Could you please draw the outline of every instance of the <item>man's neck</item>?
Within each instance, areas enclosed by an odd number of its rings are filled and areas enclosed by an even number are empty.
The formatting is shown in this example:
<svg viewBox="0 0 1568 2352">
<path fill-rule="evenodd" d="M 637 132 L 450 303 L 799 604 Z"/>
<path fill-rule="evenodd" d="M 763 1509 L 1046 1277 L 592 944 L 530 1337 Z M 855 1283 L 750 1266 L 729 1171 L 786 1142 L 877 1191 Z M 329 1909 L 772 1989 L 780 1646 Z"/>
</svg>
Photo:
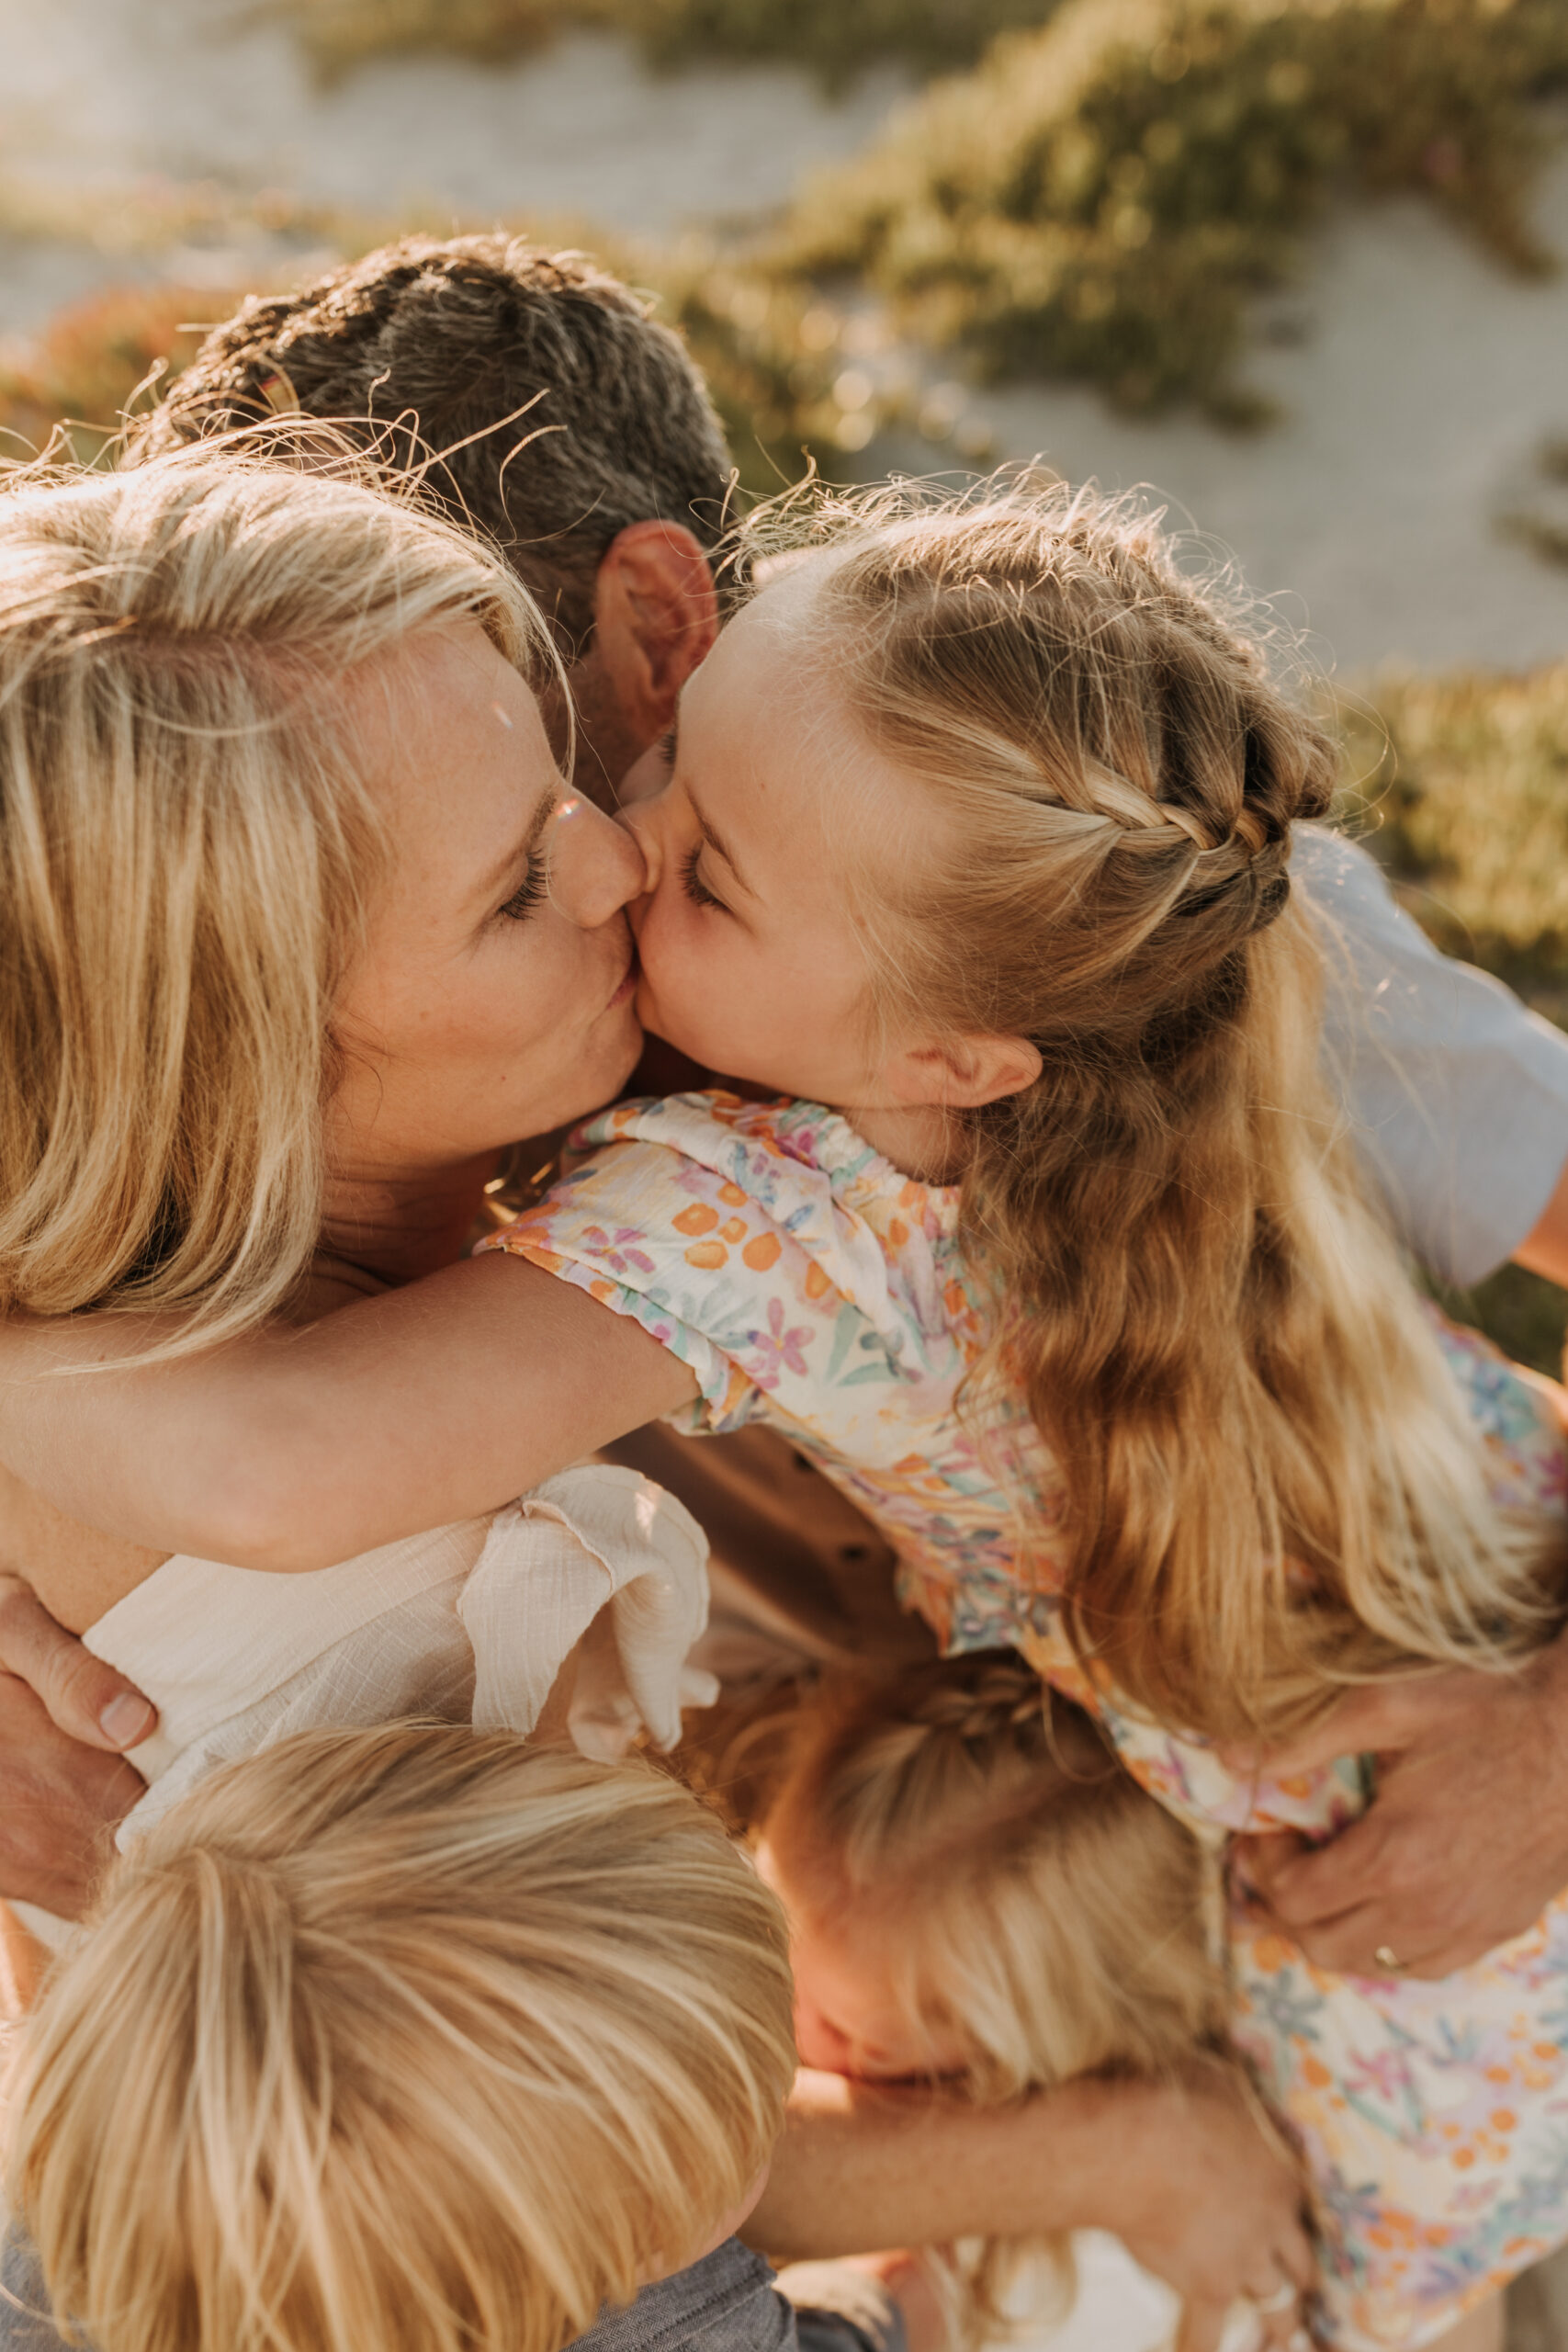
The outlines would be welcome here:
<svg viewBox="0 0 1568 2352">
<path fill-rule="evenodd" d="M 398 1285 L 452 1264 L 463 1254 L 483 1206 L 485 1187 L 496 1170 L 494 1155 L 458 1165 L 409 1172 L 371 1170 L 341 1170 L 329 1179 L 321 1245 L 323 1255 L 383 1283 Z"/>
</svg>

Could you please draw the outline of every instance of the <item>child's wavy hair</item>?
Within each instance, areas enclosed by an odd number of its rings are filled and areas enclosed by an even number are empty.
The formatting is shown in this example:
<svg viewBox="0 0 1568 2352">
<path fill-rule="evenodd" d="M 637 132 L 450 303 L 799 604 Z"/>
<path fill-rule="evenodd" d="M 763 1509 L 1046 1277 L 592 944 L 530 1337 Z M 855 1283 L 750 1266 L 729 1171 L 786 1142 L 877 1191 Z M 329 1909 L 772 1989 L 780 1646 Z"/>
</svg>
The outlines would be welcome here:
<svg viewBox="0 0 1568 2352">
<path fill-rule="evenodd" d="M 993 484 L 964 499 L 912 491 L 792 494 L 752 521 L 741 567 L 785 548 L 814 549 L 810 651 L 874 741 L 930 791 L 938 854 L 856 886 L 881 1006 L 952 1032 L 1020 1035 L 1039 1048 L 1041 1075 L 1021 1092 L 954 1116 L 963 1168 L 963 1237 L 997 1304 L 997 1341 L 970 1396 L 1021 1392 L 1066 1481 L 1076 1550 L 1066 1618 L 1079 1654 L 1157 1719 L 1222 1737 L 1290 1729 L 1322 1706 L 1333 1688 L 1430 1661 L 1495 1667 L 1541 1640 L 1557 1604 L 1543 1599 L 1540 1532 L 1506 1525 L 1489 1500 L 1478 1441 L 1393 1242 L 1368 1205 L 1319 1069 L 1321 951 L 1287 872 L 1292 825 L 1328 811 L 1337 756 L 1325 731 L 1286 696 L 1224 591 L 1184 570 L 1157 514 L 1089 492 Z"/>
<path fill-rule="evenodd" d="M 965 2054 L 959 2088 L 992 2106 L 1091 2072 L 1169 2076 L 1197 2062 L 1238 2065 L 1225 2042 L 1226 1979 L 1216 1951 L 1221 1923 L 1217 1861 L 1121 1767 L 1087 1713 L 1052 1691 L 1012 1653 L 983 1653 L 905 1670 L 885 1680 L 830 1675 L 795 1711 L 775 1720 L 759 1816 L 789 1894 L 879 1939 L 893 1966 L 896 1997 L 917 2042 Z M 1008 2324 L 1008 2291 L 1024 2257 L 1044 2251 L 1070 2281 L 1065 2238 L 944 2249 L 942 2260 L 957 2339 L 972 2345 Z"/>
<path fill-rule="evenodd" d="M 9 2083 L 7 2198 L 34 2239 L 56 2315 L 105 2352 L 557 2352 L 641 2283 L 694 2257 L 758 2177 L 777 2134 L 795 2065 L 786 1935 L 777 1904 L 712 1815 L 668 1776 L 638 1762 L 611 1766 L 462 1727 L 407 1724 L 296 1736 L 206 1780 L 118 1865 L 84 1942 L 48 1980 Z"/>
</svg>

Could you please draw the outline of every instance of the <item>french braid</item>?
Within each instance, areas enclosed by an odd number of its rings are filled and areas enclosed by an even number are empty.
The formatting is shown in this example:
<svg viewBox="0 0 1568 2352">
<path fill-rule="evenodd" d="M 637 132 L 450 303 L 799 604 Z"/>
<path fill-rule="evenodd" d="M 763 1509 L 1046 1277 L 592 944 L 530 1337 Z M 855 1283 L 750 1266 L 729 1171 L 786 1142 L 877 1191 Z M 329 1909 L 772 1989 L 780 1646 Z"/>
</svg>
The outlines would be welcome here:
<svg viewBox="0 0 1568 2352">
<path fill-rule="evenodd" d="M 1324 730 L 1287 699 L 1219 594 L 1184 573 L 1154 516 L 1090 494 L 1012 489 L 953 503 L 897 492 L 817 501 L 795 537 L 820 549 L 807 661 L 928 797 L 935 854 L 853 884 L 879 996 L 888 1012 L 962 1035 L 1003 1033 L 1032 1041 L 1042 1071 L 1026 1090 L 955 1118 L 967 1255 L 991 1283 L 997 1340 L 969 1399 L 976 1417 L 1021 1397 L 1066 1480 L 1074 1554 L 1065 1600 L 1072 1637 L 1131 1701 L 1173 1726 L 1234 1737 L 1307 1721 L 1341 1685 L 1435 1660 L 1493 1667 L 1538 1642 L 1555 1615 L 1538 1531 L 1505 1525 L 1488 1500 L 1478 1442 L 1393 1245 L 1366 1204 L 1319 1072 L 1320 946 L 1289 880 L 1292 828 L 1329 809 L 1336 760 Z"/>
</svg>

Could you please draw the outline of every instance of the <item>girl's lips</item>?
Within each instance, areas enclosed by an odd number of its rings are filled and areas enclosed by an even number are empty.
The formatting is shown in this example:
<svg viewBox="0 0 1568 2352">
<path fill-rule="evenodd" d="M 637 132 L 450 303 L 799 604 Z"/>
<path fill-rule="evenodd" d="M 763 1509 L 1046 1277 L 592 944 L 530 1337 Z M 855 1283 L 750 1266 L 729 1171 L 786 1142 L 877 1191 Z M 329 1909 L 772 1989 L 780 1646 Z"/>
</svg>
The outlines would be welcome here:
<svg viewBox="0 0 1568 2352">
<path fill-rule="evenodd" d="M 609 1001 L 611 1008 L 617 1007 L 627 1001 L 635 994 L 640 979 L 640 967 L 638 960 L 634 951 L 624 978 Z"/>
</svg>

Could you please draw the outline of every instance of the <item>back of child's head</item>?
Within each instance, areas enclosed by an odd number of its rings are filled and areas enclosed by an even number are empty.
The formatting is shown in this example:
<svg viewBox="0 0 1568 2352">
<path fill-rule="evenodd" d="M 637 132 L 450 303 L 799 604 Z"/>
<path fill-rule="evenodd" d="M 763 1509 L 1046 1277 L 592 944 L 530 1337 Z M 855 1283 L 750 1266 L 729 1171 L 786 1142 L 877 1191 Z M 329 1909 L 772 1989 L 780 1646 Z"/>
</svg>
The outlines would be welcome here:
<svg viewBox="0 0 1568 2352">
<path fill-rule="evenodd" d="M 1234 594 L 1185 564 L 1156 514 L 1092 493 L 1001 483 L 970 495 L 789 493 L 750 526 L 755 548 L 808 550 L 762 592 L 792 600 L 798 664 L 908 776 L 917 799 L 851 879 L 871 967 L 870 1004 L 890 1029 L 1024 1039 L 1040 1057 L 1037 1078 L 950 1119 L 966 1253 L 997 1306 L 989 1372 L 1025 1400 L 1067 1487 L 1066 1626 L 1134 1702 L 1171 1726 L 1235 1738 L 1309 1720 L 1340 1684 L 1400 1670 L 1413 1657 L 1492 1665 L 1542 1638 L 1538 1536 L 1510 1536 L 1487 1498 L 1478 1443 L 1392 1241 L 1368 1205 L 1320 1066 L 1321 944 L 1290 881 L 1292 826 L 1329 810 L 1337 753 L 1322 725 L 1284 692 Z"/>
<path fill-rule="evenodd" d="M 786 1722 L 784 1757 L 762 1806 L 762 1829 L 789 1905 L 836 1917 L 853 1939 L 888 1953 L 911 2042 L 958 2054 L 970 2095 L 988 2104 L 1096 2071 L 1169 2072 L 1224 2041 L 1224 1988 L 1211 1946 L 1213 1865 L 1183 1826 L 1129 1777 L 1084 1712 L 1043 1686 L 1015 1655 L 984 1653 L 908 1668 L 887 1680 L 830 1676 Z"/>
<path fill-rule="evenodd" d="M 985 1653 L 921 1666 L 884 1680 L 831 1676 L 783 1723 L 783 1750 L 761 1815 L 770 1868 L 798 1931 L 797 1984 L 804 2020 L 814 1995 L 807 1959 L 824 1920 L 831 1921 L 839 1955 L 832 1983 L 840 2001 L 859 1965 L 897 2017 L 892 2038 L 925 2068 L 982 2104 L 997 2104 L 1090 2073 L 1172 2076 L 1197 2063 L 1226 2064 L 1224 1977 L 1213 1951 L 1215 1867 L 1187 1831 L 1124 1772 L 1084 1712 L 1046 1689 L 1017 1656 Z M 952 2343 L 971 2348 L 1063 2310 L 1073 2290 L 1069 2242 L 1045 2235 L 1030 2242 L 990 2240 L 930 2252 Z"/>
<path fill-rule="evenodd" d="M 786 1941 L 776 1904 L 712 1815 L 666 1775 L 635 1762 L 613 1766 L 464 1728 L 411 1725 L 298 1737 L 212 1776 L 118 1865 L 84 1943 L 51 1977 L 25 2038 L 10 2087 L 8 2195 L 37 2245 L 55 2312 L 104 2352 L 553 2352 L 646 2279 L 694 2259 L 766 2165 L 794 2067 Z"/>
</svg>

